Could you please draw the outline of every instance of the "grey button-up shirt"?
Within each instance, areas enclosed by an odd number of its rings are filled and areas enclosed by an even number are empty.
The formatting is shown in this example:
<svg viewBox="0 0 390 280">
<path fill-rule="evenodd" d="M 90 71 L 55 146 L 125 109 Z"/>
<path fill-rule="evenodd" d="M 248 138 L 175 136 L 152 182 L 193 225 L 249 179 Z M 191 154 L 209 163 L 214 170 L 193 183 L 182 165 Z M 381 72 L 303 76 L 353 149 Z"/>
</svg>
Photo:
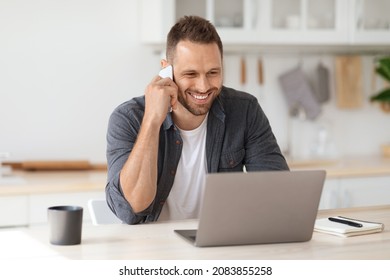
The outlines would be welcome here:
<svg viewBox="0 0 390 280">
<path fill-rule="evenodd" d="M 214 102 L 209 113 L 207 127 L 206 146 L 207 168 L 209 173 L 222 172 L 232 172 L 243 171 L 244 165 L 247 171 L 280 170 L 288 170 L 289 168 L 281 152 L 273 133 L 268 120 L 255 97 L 249 94 L 229 88 L 223 87 L 221 93 Z M 168 114 L 160 129 L 158 156 L 158 169 L 157 192 L 155 199 L 149 207 L 140 213 L 135 213 L 125 198 L 120 183 L 119 174 L 133 148 L 142 123 L 145 105 L 145 100 L 143 96 L 132 99 L 118 106 L 111 115 L 108 126 L 107 139 L 107 149 L 108 175 L 106 189 L 106 196 L 109 207 L 124 223 L 132 224 L 156 221 L 169 194 L 175 178 L 175 174 L 182 150 L 182 139 L 172 120 L 171 114 Z"/>
</svg>

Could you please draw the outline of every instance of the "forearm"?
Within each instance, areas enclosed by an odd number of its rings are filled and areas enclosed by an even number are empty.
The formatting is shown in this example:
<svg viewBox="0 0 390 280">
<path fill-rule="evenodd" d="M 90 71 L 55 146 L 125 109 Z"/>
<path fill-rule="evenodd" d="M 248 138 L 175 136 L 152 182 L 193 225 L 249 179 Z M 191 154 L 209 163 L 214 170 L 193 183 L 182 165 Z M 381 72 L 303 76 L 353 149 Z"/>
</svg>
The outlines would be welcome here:
<svg viewBox="0 0 390 280">
<path fill-rule="evenodd" d="M 127 160 L 120 173 L 120 182 L 122 190 L 126 199 L 129 203 L 135 213 L 141 212 L 151 204 L 155 198 L 157 185 L 157 160 L 158 150 L 159 128 L 158 126 L 147 123 L 143 123 L 135 144 Z"/>
<path fill-rule="evenodd" d="M 107 156 L 109 165 L 108 176 L 109 181 L 108 188 L 108 193 L 111 190 L 126 200 L 132 209 L 128 209 L 131 213 L 138 214 L 149 207 L 155 198 L 157 189 L 157 174 L 158 170 L 157 161 L 158 157 L 159 135 L 160 128 L 167 115 L 167 110 L 170 104 L 174 108 L 173 100 L 177 100 L 177 87 L 170 78 L 162 79 L 157 75 L 147 87 L 145 91 L 145 99 L 144 108 L 142 108 L 142 100 L 131 102 L 120 107 L 113 115 L 110 120 L 107 139 L 108 143 Z M 122 203 L 112 206 L 114 213 L 123 207 Z M 144 109 L 142 116 L 139 114 L 140 110 Z M 138 109 L 132 112 L 131 106 Z M 118 182 L 112 182 L 116 176 Z"/>
</svg>

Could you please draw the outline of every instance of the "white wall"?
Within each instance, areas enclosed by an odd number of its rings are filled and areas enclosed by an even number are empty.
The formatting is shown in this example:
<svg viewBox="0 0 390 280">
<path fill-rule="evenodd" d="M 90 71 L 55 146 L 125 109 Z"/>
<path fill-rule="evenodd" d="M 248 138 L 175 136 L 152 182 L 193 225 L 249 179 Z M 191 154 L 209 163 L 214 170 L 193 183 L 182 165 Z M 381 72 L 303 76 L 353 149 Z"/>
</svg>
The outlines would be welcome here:
<svg viewBox="0 0 390 280">
<path fill-rule="evenodd" d="M 36 159 L 89 159 L 100 162 L 105 162 L 105 134 L 108 116 L 117 104 L 134 96 L 142 94 L 145 85 L 159 67 L 159 63 L 148 49 L 139 44 L 137 0 L 119 0 L 111 1 L 103 0 L 0 0 L 0 152 L 11 152 L 11 160 Z"/>
<path fill-rule="evenodd" d="M 11 161 L 34 159 L 88 159 L 94 162 L 105 162 L 105 136 L 108 118 L 115 106 L 131 97 L 141 95 L 146 85 L 159 69 L 159 57 L 149 48 L 142 45 L 139 40 L 139 8 L 136 0 L 34 0 L 0 0 L 0 152 L 11 152 Z M 257 84 L 256 77 L 257 54 L 247 54 L 248 71 L 248 82 L 245 86 L 239 83 L 239 61 L 241 54 L 226 54 L 226 85 L 247 90 L 258 97 L 269 117 L 282 148 L 290 147 L 300 151 L 297 143 L 303 143 L 306 148 L 313 140 L 309 136 L 291 141 L 301 134 L 312 135 L 318 125 L 314 123 L 291 121 L 287 116 L 287 108 L 276 79 L 278 75 L 296 65 L 303 58 L 292 54 L 263 54 L 266 81 L 262 88 Z M 320 119 L 329 123 L 340 154 L 379 154 L 379 144 L 390 140 L 389 118 L 367 102 L 362 109 L 343 111 L 336 109 L 334 95 L 331 102 L 324 107 L 324 112 Z M 319 59 L 318 55 L 303 56 L 305 70 L 309 72 Z M 321 56 L 326 64 L 332 67 L 333 57 Z M 291 129 L 299 125 L 299 129 Z"/>
</svg>

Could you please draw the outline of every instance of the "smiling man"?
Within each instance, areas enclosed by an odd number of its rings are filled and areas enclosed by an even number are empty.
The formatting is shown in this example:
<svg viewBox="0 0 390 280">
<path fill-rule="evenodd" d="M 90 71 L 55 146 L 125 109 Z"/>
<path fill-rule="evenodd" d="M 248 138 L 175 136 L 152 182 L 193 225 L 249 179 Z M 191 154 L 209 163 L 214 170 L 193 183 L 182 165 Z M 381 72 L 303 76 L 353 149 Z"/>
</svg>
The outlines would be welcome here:
<svg viewBox="0 0 390 280">
<path fill-rule="evenodd" d="M 288 166 L 281 152 L 268 121 L 256 98 L 249 94 L 223 86 L 223 47 L 220 38 L 213 25 L 205 19 L 193 15 L 181 19 L 173 26 L 167 36 L 166 59 L 161 62 L 162 67 L 173 66 L 173 78 L 155 76 L 146 88 L 143 96 L 135 98 L 120 105 L 115 109 L 110 118 L 107 135 L 108 179 L 106 189 L 107 201 L 112 211 L 125 223 L 134 224 L 159 220 L 197 218 L 206 174 L 216 172 L 226 172 L 249 171 L 278 170 L 288 170 Z"/>
</svg>

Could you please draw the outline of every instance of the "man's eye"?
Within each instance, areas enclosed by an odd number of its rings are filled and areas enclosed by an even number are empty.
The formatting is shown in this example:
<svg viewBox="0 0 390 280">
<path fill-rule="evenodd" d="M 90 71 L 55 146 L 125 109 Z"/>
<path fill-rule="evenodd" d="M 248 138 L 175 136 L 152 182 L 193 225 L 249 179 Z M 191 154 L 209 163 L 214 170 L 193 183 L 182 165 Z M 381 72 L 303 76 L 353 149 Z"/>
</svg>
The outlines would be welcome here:
<svg viewBox="0 0 390 280">
<path fill-rule="evenodd" d="M 208 73 L 210 74 L 208 75 L 215 76 L 219 74 L 219 71 L 212 71 Z"/>
</svg>

